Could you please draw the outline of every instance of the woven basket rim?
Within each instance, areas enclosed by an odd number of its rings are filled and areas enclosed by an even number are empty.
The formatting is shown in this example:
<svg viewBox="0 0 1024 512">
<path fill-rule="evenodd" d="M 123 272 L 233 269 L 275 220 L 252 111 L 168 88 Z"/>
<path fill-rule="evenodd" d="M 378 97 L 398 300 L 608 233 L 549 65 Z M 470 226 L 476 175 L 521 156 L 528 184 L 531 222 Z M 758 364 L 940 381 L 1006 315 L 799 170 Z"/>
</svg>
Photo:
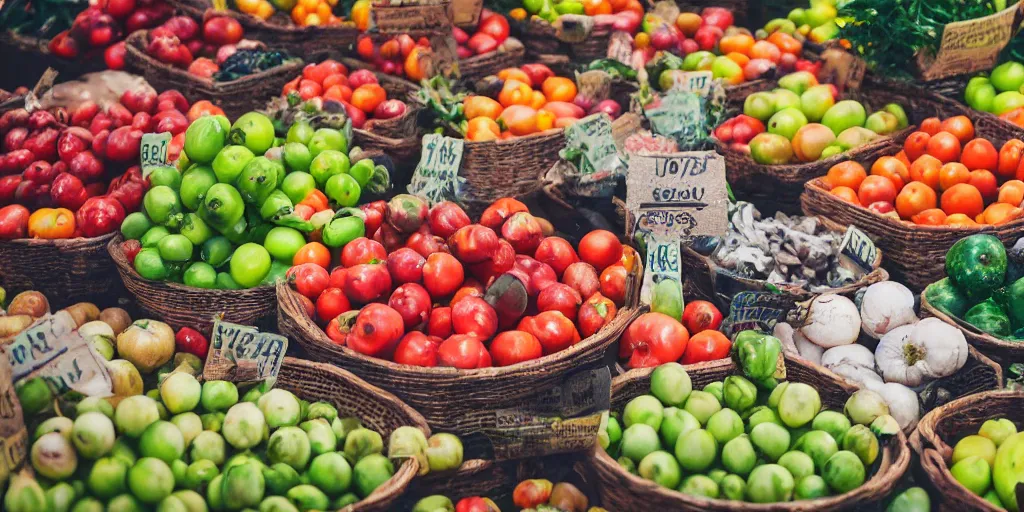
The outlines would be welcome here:
<svg viewBox="0 0 1024 512">
<path fill-rule="evenodd" d="M 537 144 L 546 143 L 548 140 L 562 135 L 564 128 L 552 128 L 544 131 L 506 139 L 499 139 L 484 141 L 472 141 L 463 139 L 466 146 L 479 150 L 492 145 L 498 147 L 509 146 L 519 144 Z"/>
<path fill-rule="evenodd" d="M 1014 342 L 1002 340 L 980 330 L 959 318 L 952 317 L 930 304 L 923 292 L 920 297 L 921 309 L 926 311 L 931 315 L 941 320 L 946 323 L 954 326 L 961 330 L 969 342 L 980 344 L 983 351 L 988 344 L 1003 350 L 1009 350 L 1018 351 L 1024 356 L 1024 341 L 1020 342 Z"/>
<path fill-rule="evenodd" d="M 58 239 L 26 238 L 12 239 L 0 239 L 0 245 L 29 246 L 42 246 L 51 245 L 61 249 L 68 249 L 92 246 L 106 245 L 108 241 L 116 236 L 119 232 L 115 231 L 96 237 L 81 237 Z"/>
<path fill-rule="evenodd" d="M 256 16 L 231 9 L 217 10 L 211 7 L 203 8 L 191 5 L 187 1 L 179 0 L 167 0 L 167 2 L 178 9 L 201 15 L 203 19 L 211 15 L 232 17 L 248 28 L 257 28 L 261 30 L 272 31 L 290 34 L 307 34 L 311 37 L 336 32 L 358 31 L 355 22 L 346 21 L 335 25 L 314 25 L 300 26 L 293 23 L 285 24 L 270 23 Z"/>
<path fill-rule="evenodd" d="M 909 466 L 911 456 L 906 435 L 900 430 L 890 443 L 885 444 L 880 454 L 889 464 L 884 470 L 873 475 L 860 486 L 844 494 L 809 500 L 761 504 L 720 499 L 711 499 L 684 494 L 661 486 L 653 482 L 627 472 L 598 445 L 593 448 L 591 454 L 591 463 L 619 477 L 629 483 L 630 488 L 644 493 L 657 494 L 663 499 L 686 503 L 689 507 L 722 508 L 727 505 L 733 510 L 752 512 L 763 512 L 796 509 L 809 510 L 808 505 L 818 508 L 835 507 L 845 503 L 855 503 L 877 494 L 887 495 L 896 485 Z M 629 371 L 613 379 L 612 386 L 613 402 L 616 395 L 627 383 L 648 377 L 656 368 L 642 368 Z M 729 358 L 686 366 L 687 372 L 700 372 L 706 369 L 720 370 L 728 367 L 735 368 L 735 364 Z M 852 393 L 860 389 L 849 381 L 830 373 L 817 372 L 833 380 L 841 387 Z M 786 362 L 807 366 L 811 369 L 818 370 L 802 359 L 785 354 Z"/>
<path fill-rule="evenodd" d="M 300 344 L 311 343 L 338 353 L 346 358 L 359 360 L 362 364 L 375 365 L 392 372 L 400 373 L 422 379 L 445 377 L 468 378 L 486 380 L 500 380 L 516 375 L 527 375 L 542 371 L 550 362 L 573 359 L 576 355 L 602 343 L 610 337 L 618 337 L 620 323 L 624 327 L 639 314 L 640 309 L 623 307 L 617 310 L 615 317 L 598 332 L 563 350 L 534 359 L 507 366 L 496 366 L 467 370 L 441 366 L 433 367 L 423 367 L 412 365 L 406 365 L 359 353 L 346 346 L 340 346 L 332 342 L 325 333 L 299 306 L 298 292 L 294 291 L 285 283 L 279 282 L 277 286 L 278 313 L 287 317 L 303 331 L 303 336 L 293 336 Z"/>
<path fill-rule="evenodd" d="M 717 151 L 724 156 L 728 157 L 741 158 L 744 166 L 758 169 L 761 173 L 774 175 L 780 178 L 799 178 L 801 174 L 816 169 L 826 169 L 845 161 L 855 161 L 861 156 L 867 154 L 894 143 L 897 137 L 885 135 L 877 138 L 868 143 L 848 151 L 834 155 L 826 159 L 809 162 L 804 162 L 789 164 L 766 165 L 755 162 L 749 153 L 734 149 L 716 138 L 713 138 Z M 910 130 L 915 127 L 911 126 L 904 130 Z"/>
</svg>

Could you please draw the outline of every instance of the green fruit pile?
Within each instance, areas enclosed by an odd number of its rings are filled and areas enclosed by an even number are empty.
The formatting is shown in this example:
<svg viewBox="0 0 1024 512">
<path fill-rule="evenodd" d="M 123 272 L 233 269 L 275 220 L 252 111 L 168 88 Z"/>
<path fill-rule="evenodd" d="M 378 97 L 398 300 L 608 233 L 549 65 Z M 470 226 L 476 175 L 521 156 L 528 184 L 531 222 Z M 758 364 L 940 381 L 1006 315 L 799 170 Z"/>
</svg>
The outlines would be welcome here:
<svg viewBox="0 0 1024 512">
<path fill-rule="evenodd" d="M 24 474 L 14 477 L 2 503 L 7 512 L 70 511 L 218 511 L 250 509 L 280 511 L 337 510 L 366 497 L 395 474 L 394 463 L 382 453 L 385 445 L 379 432 L 363 427 L 359 418 L 341 418 L 333 405 L 325 402 L 309 403 L 284 390 L 255 387 L 240 398 L 235 384 L 223 380 L 201 383 L 189 372 L 175 371 L 166 376 L 159 387 L 146 394 L 123 398 L 115 407 L 106 399 L 90 398 L 79 403 L 74 420 L 60 416 L 47 419 L 35 429 L 29 459 L 36 478 Z"/>
<path fill-rule="evenodd" d="M 998 115 L 1002 115 L 1024 106 L 1024 63 L 1009 61 L 994 68 L 988 77 L 980 76 L 972 78 L 968 83 L 964 92 L 965 102 L 974 109 Z"/>
<path fill-rule="evenodd" d="M 126 217 L 120 229 L 126 241 L 137 240 L 141 248 L 131 260 L 136 271 L 145 279 L 173 281 L 200 288 L 241 289 L 272 283 L 290 268 L 294 256 L 307 242 L 307 236 L 339 214 L 351 215 L 365 188 L 385 170 L 366 158 L 350 165 L 349 143 L 342 131 L 328 128 L 315 129 L 303 121 L 290 126 L 286 139 L 276 138 L 272 120 L 260 113 L 252 112 L 239 117 L 232 126 L 224 116 L 205 116 L 194 121 L 185 132 L 184 154 L 178 162 L 183 173 L 172 167 L 157 168 L 149 177 L 152 185 L 143 200 L 143 210 Z M 361 221 L 347 235 L 353 239 L 364 235 Z M 124 245 L 126 255 L 132 253 L 130 246 Z"/>
<path fill-rule="evenodd" d="M 1024 433 L 1019 433 L 1016 425 L 1007 418 L 985 420 L 976 435 L 969 435 L 957 442 L 952 453 L 950 471 L 954 478 L 969 491 L 998 507 L 1016 512 L 1020 511 L 1020 505 L 1017 501 L 1016 488 L 1019 483 L 1024 482 Z"/>
<path fill-rule="evenodd" d="M 883 410 L 863 415 L 864 406 L 856 404 L 859 414 L 823 410 L 818 391 L 808 384 L 782 381 L 769 395 L 742 376 L 734 375 L 708 385 L 702 390 L 692 390 L 691 379 L 682 365 L 670 362 L 655 369 L 651 376 L 651 394 L 641 395 L 628 402 L 618 419 L 612 416 L 600 436 L 601 445 L 625 470 L 682 493 L 716 499 L 740 500 L 757 503 L 770 503 L 809 499 L 846 493 L 862 485 L 868 477 L 868 470 L 880 454 L 879 435 L 893 435 L 898 429 L 895 420 Z"/>
</svg>

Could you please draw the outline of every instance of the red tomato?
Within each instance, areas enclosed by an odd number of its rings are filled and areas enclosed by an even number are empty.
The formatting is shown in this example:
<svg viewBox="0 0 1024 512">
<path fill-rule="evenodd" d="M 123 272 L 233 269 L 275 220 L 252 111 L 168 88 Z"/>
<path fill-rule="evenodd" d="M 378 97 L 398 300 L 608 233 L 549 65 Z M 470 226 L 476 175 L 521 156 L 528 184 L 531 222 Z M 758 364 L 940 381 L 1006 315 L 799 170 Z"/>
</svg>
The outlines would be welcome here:
<svg viewBox="0 0 1024 512">
<path fill-rule="evenodd" d="M 387 260 L 387 253 L 383 245 L 375 241 L 365 237 L 361 237 L 353 240 L 345 245 L 341 254 L 341 264 L 345 267 L 353 267 L 360 264 L 371 264 L 382 263 Z"/>
<path fill-rule="evenodd" d="M 576 320 L 578 309 L 582 301 L 580 294 L 575 289 L 565 284 L 557 283 L 549 286 L 539 293 L 537 300 L 537 307 L 539 311 L 558 311 L 571 320 Z"/>
<path fill-rule="evenodd" d="M 589 297 L 598 292 L 601 286 L 598 274 L 592 265 L 584 262 L 576 262 L 567 267 L 562 277 L 562 282 L 574 288 L 583 297 Z"/>
<path fill-rule="evenodd" d="M 458 204 L 448 201 L 444 201 L 433 206 L 430 211 L 429 216 L 429 223 L 430 231 L 436 235 L 446 239 L 448 238 L 461 228 L 471 224 L 471 220 L 464 210 Z"/>
<path fill-rule="evenodd" d="M 438 350 L 438 357 L 440 365 L 454 367 L 460 369 L 473 369 L 489 367 L 492 365 L 491 356 L 482 342 L 473 335 L 456 334 L 443 341 Z"/>
<path fill-rule="evenodd" d="M 337 267 L 331 271 L 330 276 L 329 288 L 338 288 L 340 289 L 344 287 L 347 271 L 344 267 Z"/>
<path fill-rule="evenodd" d="M 406 247 L 414 250 L 425 258 L 434 253 L 441 252 L 449 253 L 449 249 L 443 238 L 431 234 L 427 225 L 424 225 L 417 231 L 409 236 L 405 244 Z"/>
<path fill-rule="evenodd" d="M 534 254 L 534 258 L 541 262 L 549 264 L 555 271 L 557 275 L 561 278 L 567 267 L 574 263 L 578 262 L 579 258 L 571 244 L 567 241 L 561 238 L 552 236 L 544 238 L 538 246 Z"/>
<path fill-rule="evenodd" d="M 579 310 L 577 322 L 579 326 L 582 337 L 587 338 L 598 332 L 603 327 L 612 321 L 617 311 L 615 304 L 609 299 L 599 293 L 595 293 L 583 303 Z"/>
<path fill-rule="evenodd" d="M 500 512 L 500 510 L 496 504 L 490 499 L 477 496 L 464 498 L 455 505 L 455 512 Z"/>
<path fill-rule="evenodd" d="M 642 315 L 629 325 L 622 337 L 620 344 L 619 359 L 628 359 L 627 366 L 631 368 L 652 367 L 666 363 L 678 361 L 682 356 L 686 349 L 689 338 L 689 334 L 683 325 L 671 317 L 662 313 L 653 312 Z"/>
<path fill-rule="evenodd" d="M 318 298 L 329 285 L 330 279 L 326 269 L 314 263 L 304 263 L 290 268 L 287 272 L 286 276 L 300 294 L 311 299 Z"/>
<path fill-rule="evenodd" d="M 499 44 L 508 38 L 510 27 L 506 18 L 501 15 L 494 15 L 480 22 L 476 33 L 484 33 L 489 35 L 495 39 Z"/>
<path fill-rule="evenodd" d="M 10 239 L 25 238 L 27 233 L 30 214 L 29 210 L 23 206 L 18 204 L 13 204 L 0 208 L 0 239 Z"/>
<path fill-rule="evenodd" d="M 369 304 L 360 311 L 352 328 L 347 337 L 346 342 L 349 347 L 358 352 L 367 355 L 387 358 L 392 354 L 397 344 L 405 333 L 402 316 L 391 307 L 380 304 Z"/>
<path fill-rule="evenodd" d="M 501 333 L 491 342 L 490 349 L 494 364 L 498 366 L 508 366 L 522 362 L 540 358 L 543 354 L 543 349 L 539 340 L 534 335 L 522 331 L 514 330 Z"/>
<path fill-rule="evenodd" d="M 571 320 L 558 311 L 546 311 L 531 317 L 524 317 L 520 322 L 517 328 L 533 335 L 539 340 L 544 349 L 545 356 L 567 348 L 581 340 L 579 333 Z"/>
<path fill-rule="evenodd" d="M 494 230 L 478 224 L 471 224 L 458 229 L 447 241 L 452 254 L 461 261 L 469 264 L 482 262 L 491 258 L 498 249 L 498 237 Z"/>
<path fill-rule="evenodd" d="M 509 217 L 503 225 L 501 229 L 502 237 L 509 242 L 518 254 L 532 255 L 535 251 L 544 237 L 541 226 L 535 217 L 526 212 L 518 212 Z"/>
<path fill-rule="evenodd" d="M 329 322 L 334 319 L 339 315 L 352 309 L 348 299 L 340 288 L 327 288 L 316 300 L 317 315 L 322 322 Z"/>
<path fill-rule="evenodd" d="M 579 250 L 580 258 L 585 262 L 594 266 L 597 271 L 602 271 L 606 268 L 620 261 L 623 251 L 622 246 L 617 236 L 610 232 L 605 230 L 595 230 L 584 236 L 579 245 Z"/>
<path fill-rule="evenodd" d="M 417 283 L 423 280 L 423 269 L 426 259 L 421 255 L 412 249 L 403 247 L 391 253 L 387 257 L 387 267 L 394 283 L 400 284 L 409 283 Z"/>
<path fill-rule="evenodd" d="M 494 230 L 499 230 L 507 218 L 518 212 L 529 212 L 528 207 L 520 201 L 507 197 L 496 200 L 481 215 L 479 223 Z"/>
<path fill-rule="evenodd" d="M 466 334 L 473 335 L 482 340 L 490 339 L 497 332 L 498 320 L 497 314 L 493 307 L 481 298 L 475 297 L 466 297 L 452 306 L 452 321 L 453 329 L 456 334 Z"/>
<path fill-rule="evenodd" d="M 364 220 L 365 233 L 375 233 L 382 224 L 387 207 L 387 203 L 383 199 L 358 206 L 366 216 Z"/>
<path fill-rule="evenodd" d="M 723 320 L 723 315 L 711 302 L 700 300 L 688 302 L 685 307 L 683 312 L 682 321 L 688 332 L 695 333 L 699 333 L 706 330 L 718 330 Z"/>
<path fill-rule="evenodd" d="M 469 297 L 483 298 L 485 291 L 483 285 L 473 278 L 469 278 L 464 281 L 463 285 L 455 293 L 449 303 L 450 306 L 453 306 L 462 299 Z"/>
<path fill-rule="evenodd" d="M 691 364 L 722 359 L 728 357 L 731 347 L 731 342 L 728 337 L 716 330 L 705 330 L 696 334 L 690 338 L 680 362 L 683 364 Z"/>
<path fill-rule="evenodd" d="M 425 287 L 434 299 L 445 297 L 455 292 L 461 285 L 464 279 L 464 271 L 461 263 L 452 255 L 445 253 L 435 253 L 427 257 L 423 267 L 423 282 Z"/>
<path fill-rule="evenodd" d="M 507 241 L 503 240 L 499 240 L 497 250 L 489 260 L 482 262 L 470 265 L 470 272 L 479 280 L 484 283 L 490 283 L 492 279 L 512 269 L 515 264 L 516 255 L 515 251 Z"/>
<path fill-rule="evenodd" d="M 542 291 L 548 287 L 558 282 L 557 277 L 553 269 L 548 265 L 540 262 L 530 257 L 522 255 L 518 255 L 515 260 L 515 264 L 510 273 L 521 280 L 526 287 L 530 297 L 535 297 Z"/>
<path fill-rule="evenodd" d="M 627 272 L 624 266 L 620 264 L 616 264 L 606 268 L 600 275 L 601 293 L 613 301 L 616 305 L 620 307 L 624 304 Z"/>
<path fill-rule="evenodd" d="M 342 319 L 351 314 L 354 316 L 355 312 L 350 312 L 345 314 L 337 316 L 328 323 L 325 332 L 329 339 L 334 343 L 340 346 L 345 346 L 349 330 L 348 326 L 342 326 Z"/>
<path fill-rule="evenodd" d="M 359 264 L 352 267 L 348 267 L 345 278 L 344 291 L 347 297 L 355 303 L 366 304 L 382 297 L 390 291 L 392 285 L 390 276 L 385 265 L 381 264 Z"/>
<path fill-rule="evenodd" d="M 406 334 L 399 342 L 395 350 L 394 361 L 399 364 L 404 364 L 423 367 L 433 367 L 437 366 L 438 356 L 438 349 L 440 345 L 440 339 L 426 335 L 418 331 L 413 331 Z"/>
<path fill-rule="evenodd" d="M 395 289 L 387 304 L 401 314 L 406 329 L 410 330 L 426 323 L 429 317 L 432 303 L 429 294 L 421 285 L 414 283 L 406 283 Z"/>
<path fill-rule="evenodd" d="M 451 307 L 437 307 L 430 311 L 427 330 L 427 334 L 442 339 L 446 339 L 453 334 Z"/>
</svg>

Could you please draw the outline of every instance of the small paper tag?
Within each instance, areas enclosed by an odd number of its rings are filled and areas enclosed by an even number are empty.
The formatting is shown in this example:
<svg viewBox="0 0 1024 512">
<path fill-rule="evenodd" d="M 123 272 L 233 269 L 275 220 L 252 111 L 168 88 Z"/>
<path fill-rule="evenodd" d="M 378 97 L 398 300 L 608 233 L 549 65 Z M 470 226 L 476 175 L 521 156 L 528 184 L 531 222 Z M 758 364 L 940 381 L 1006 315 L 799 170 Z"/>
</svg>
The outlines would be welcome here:
<svg viewBox="0 0 1024 512">
<path fill-rule="evenodd" d="M 596 180 L 616 173 L 616 169 L 621 163 L 612 129 L 611 118 L 606 114 L 600 113 L 588 116 L 573 124 L 565 129 L 566 148 L 583 148 L 583 162 L 580 168 L 580 173 L 584 175 L 593 175 Z"/>
<path fill-rule="evenodd" d="M 457 201 L 465 178 L 459 177 L 464 147 L 464 140 L 433 134 L 423 135 L 421 158 L 416 168 L 408 189 L 411 194 L 422 196 L 428 199 L 432 204 L 448 200 Z"/>
<path fill-rule="evenodd" d="M 644 234 L 646 249 L 646 261 L 641 292 L 641 302 L 650 305 L 655 285 L 664 280 L 672 280 L 681 283 L 680 246 L 680 239 L 664 237 L 654 233 L 648 233 Z"/>
<path fill-rule="evenodd" d="M 722 325 L 721 331 L 730 338 L 737 333 L 746 330 L 756 330 L 771 333 L 776 323 L 785 320 L 793 305 L 792 299 L 769 292 L 755 292 L 745 291 L 736 294 L 731 301 L 728 315 Z"/>
<path fill-rule="evenodd" d="M 607 58 L 612 59 L 631 67 L 633 48 L 633 41 L 632 37 L 628 32 L 622 31 L 616 31 L 612 33 L 607 54 Z"/>
<path fill-rule="evenodd" d="M 275 381 L 287 350 L 288 342 L 287 338 L 276 334 L 260 332 L 257 328 L 222 321 L 218 318 L 214 320 L 211 338 L 211 350 L 206 362 L 203 373 L 206 380 L 230 380 L 234 382 L 242 382 Z"/>
<path fill-rule="evenodd" d="M 723 236 L 728 230 L 728 194 L 726 186 L 724 158 L 713 151 L 701 152 L 690 152 L 656 155 L 634 155 L 629 162 L 626 205 L 634 220 L 631 232 L 650 232 L 685 241 L 699 235 Z"/>
<path fill-rule="evenodd" d="M 667 92 L 686 92 L 695 93 L 704 96 L 708 95 L 711 91 L 714 79 L 711 71 L 693 71 L 689 72 L 683 71 L 674 71 L 671 75 L 673 80 L 671 88 Z"/>
<path fill-rule="evenodd" d="M 999 54 L 1013 36 L 1014 22 L 1021 2 L 1014 2 L 1011 6 L 997 13 L 984 17 L 950 23 L 945 25 L 940 45 L 934 57 L 924 51 L 918 54 L 918 63 L 922 70 L 922 77 L 926 80 L 934 80 L 948 76 L 965 74 L 992 68 L 998 61 Z"/>
<path fill-rule="evenodd" d="M 155 168 L 168 166 L 168 158 L 169 146 L 172 136 L 168 131 L 162 133 L 148 133 L 143 135 L 140 144 L 140 164 L 142 171 L 143 177 L 147 177 Z"/>
<path fill-rule="evenodd" d="M 818 74 L 820 81 L 834 84 L 840 93 L 848 89 L 856 90 L 860 88 L 868 64 L 862 59 L 843 49 L 835 48 L 828 48 L 822 54 L 823 65 Z"/>
<path fill-rule="evenodd" d="M 68 348 L 59 341 L 69 335 L 76 329 L 75 321 L 67 311 L 59 311 L 55 314 L 42 317 L 16 336 L 13 342 L 4 348 L 11 366 L 13 381 L 19 381 L 58 356 Z"/>
<path fill-rule="evenodd" d="M 850 260 L 856 265 L 868 273 L 874 270 L 873 265 L 877 257 L 877 250 L 872 240 L 862 231 L 854 226 L 850 226 L 847 230 L 841 243 L 840 250 L 840 254 Z"/>
</svg>

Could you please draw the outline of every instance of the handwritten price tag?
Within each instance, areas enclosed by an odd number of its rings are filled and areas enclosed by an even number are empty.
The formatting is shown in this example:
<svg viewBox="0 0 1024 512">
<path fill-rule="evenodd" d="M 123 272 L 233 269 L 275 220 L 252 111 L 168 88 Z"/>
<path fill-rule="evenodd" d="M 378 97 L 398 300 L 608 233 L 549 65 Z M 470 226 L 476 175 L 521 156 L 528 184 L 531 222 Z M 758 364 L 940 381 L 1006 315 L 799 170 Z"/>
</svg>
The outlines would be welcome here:
<svg viewBox="0 0 1024 512">
<path fill-rule="evenodd" d="M 616 165 L 620 165 L 610 117 L 603 113 L 599 113 L 584 118 L 565 129 L 566 148 L 583 148 L 583 161 L 580 171 L 582 175 L 600 174 L 605 172 L 614 173 Z"/>
<path fill-rule="evenodd" d="M 172 138 L 169 132 L 163 133 L 148 133 L 143 135 L 140 144 L 140 164 L 142 171 L 144 177 L 148 176 L 155 168 L 168 166 L 168 158 L 169 144 Z"/>
<path fill-rule="evenodd" d="M 436 134 L 428 134 L 423 136 L 423 141 L 420 161 L 416 168 L 408 189 L 410 193 L 426 197 L 432 204 L 448 200 L 457 200 L 461 186 L 465 179 L 458 176 L 464 151 L 464 141 Z"/>
<path fill-rule="evenodd" d="M 877 250 L 871 239 L 862 231 L 854 226 L 850 226 L 846 232 L 840 247 L 840 254 L 846 257 L 866 272 L 871 272 L 874 268 L 874 263 L 877 257 Z"/>
<path fill-rule="evenodd" d="M 646 233 L 645 237 L 646 243 L 646 260 L 643 284 L 641 290 L 641 301 L 647 304 L 651 303 L 655 285 L 664 280 L 671 280 L 682 283 L 680 259 L 680 242 L 678 238 L 666 238 L 653 233 Z"/>
<path fill-rule="evenodd" d="M 696 71 L 692 72 L 676 71 L 671 74 L 673 80 L 672 85 L 668 92 L 685 92 L 696 93 L 702 95 L 706 95 L 710 93 L 713 82 L 713 74 L 709 71 Z"/>
<path fill-rule="evenodd" d="M 636 222 L 631 231 L 649 232 L 672 237 L 677 240 L 689 240 L 698 235 L 720 236 L 726 233 L 728 227 L 727 208 L 728 195 L 726 187 L 724 158 L 711 151 L 648 155 L 634 155 L 629 162 L 626 205 Z"/>
<path fill-rule="evenodd" d="M 268 379 L 275 380 L 286 352 L 288 343 L 287 338 L 276 334 L 260 332 L 257 328 L 222 321 L 217 319 L 214 323 L 211 339 L 211 353 L 204 368 L 204 377 L 209 380 L 228 379 L 236 382 L 245 381 L 263 381 Z"/>
<path fill-rule="evenodd" d="M 58 356 L 68 348 L 59 341 L 64 337 L 70 334 L 76 329 L 76 325 L 70 314 L 65 311 L 60 311 L 55 314 L 46 316 L 40 319 L 16 336 L 13 342 L 5 348 L 11 366 L 14 381 L 19 381 Z"/>
<path fill-rule="evenodd" d="M 793 307 L 792 300 L 780 295 L 769 292 L 757 292 L 745 291 L 736 294 L 731 301 L 728 315 L 722 325 L 722 333 L 730 337 L 743 330 L 757 330 L 770 333 L 774 328 L 775 324 L 786 319 L 788 313 Z"/>
</svg>

